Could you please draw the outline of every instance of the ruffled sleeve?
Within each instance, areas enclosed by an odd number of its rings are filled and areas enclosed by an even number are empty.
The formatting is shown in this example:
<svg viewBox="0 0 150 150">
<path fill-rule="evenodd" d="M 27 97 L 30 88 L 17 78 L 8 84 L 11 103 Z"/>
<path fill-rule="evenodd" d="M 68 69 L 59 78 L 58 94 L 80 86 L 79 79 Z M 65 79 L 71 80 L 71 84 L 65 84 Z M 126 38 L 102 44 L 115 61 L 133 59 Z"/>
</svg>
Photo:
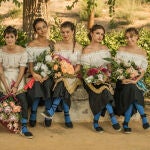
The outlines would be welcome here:
<svg viewBox="0 0 150 150">
<path fill-rule="evenodd" d="M 141 62 L 141 69 L 142 67 L 145 72 L 148 66 L 148 62 L 146 58 L 145 59 L 143 58 Z"/>
<path fill-rule="evenodd" d="M 77 64 L 81 64 L 81 56 L 82 52 L 80 50 L 77 54 Z"/>
<path fill-rule="evenodd" d="M 26 66 L 28 61 L 28 56 L 26 51 L 22 54 L 20 62 L 20 66 Z"/>
<path fill-rule="evenodd" d="M 28 62 L 34 62 L 34 57 L 33 52 L 31 47 L 27 47 L 26 49 L 28 57 Z"/>
</svg>

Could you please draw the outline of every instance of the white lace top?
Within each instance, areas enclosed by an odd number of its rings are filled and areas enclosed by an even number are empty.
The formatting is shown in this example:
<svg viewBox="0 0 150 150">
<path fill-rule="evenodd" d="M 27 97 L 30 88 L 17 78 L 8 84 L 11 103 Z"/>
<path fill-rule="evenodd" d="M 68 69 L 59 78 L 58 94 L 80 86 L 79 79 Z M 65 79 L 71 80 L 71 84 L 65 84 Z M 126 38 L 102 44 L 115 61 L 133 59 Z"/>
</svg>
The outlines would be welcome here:
<svg viewBox="0 0 150 150">
<path fill-rule="evenodd" d="M 105 66 L 110 63 L 102 58 L 110 58 L 111 56 L 110 51 L 108 50 L 99 50 L 97 51 L 85 54 L 82 54 L 81 59 L 81 64 L 86 65 L 97 66 L 95 67 L 101 66 Z"/>
<path fill-rule="evenodd" d="M 72 50 L 59 50 L 61 51 L 56 51 L 53 53 L 58 54 L 69 60 L 73 65 L 80 64 L 81 51 L 79 50 L 75 50 L 73 53 Z"/>
<path fill-rule="evenodd" d="M 7 86 L 11 86 L 12 82 L 17 80 L 20 67 L 21 66 L 26 66 L 28 58 L 27 56 L 27 52 L 26 51 L 17 53 L 9 53 L 5 52 L 2 50 L 0 50 L 0 63 L 2 63 L 3 68 L 7 84 L 9 85 Z M 25 81 L 24 78 L 23 78 L 19 85 L 18 90 L 18 91 L 22 89 L 23 89 L 24 85 L 25 85 Z M 5 89 L 2 82 L 0 82 L 0 90 L 5 93 Z"/>
<path fill-rule="evenodd" d="M 35 62 L 36 58 L 36 57 L 40 55 L 40 53 L 45 52 L 43 51 L 51 49 L 47 46 L 48 47 L 28 47 L 26 48 L 28 55 L 28 61 L 31 62 Z"/>
<path fill-rule="evenodd" d="M 116 58 L 118 58 L 122 60 L 127 63 L 129 61 L 134 61 L 136 65 L 145 70 L 147 69 L 148 63 L 147 58 L 144 56 L 139 54 L 133 53 L 122 51 L 118 51 L 116 55 Z"/>
</svg>

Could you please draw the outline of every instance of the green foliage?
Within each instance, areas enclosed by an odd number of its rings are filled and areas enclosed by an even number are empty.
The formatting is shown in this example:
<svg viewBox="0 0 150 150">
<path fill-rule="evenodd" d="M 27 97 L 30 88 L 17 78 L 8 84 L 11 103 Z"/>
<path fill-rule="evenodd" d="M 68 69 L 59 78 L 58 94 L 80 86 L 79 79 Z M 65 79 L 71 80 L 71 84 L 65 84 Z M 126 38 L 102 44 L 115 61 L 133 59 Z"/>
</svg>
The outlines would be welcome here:
<svg viewBox="0 0 150 150">
<path fill-rule="evenodd" d="M 111 18 L 113 16 L 115 12 L 115 8 L 114 8 L 116 0 L 108 0 L 109 10 L 109 14 Z"/>
<path fill-rule="evenodd" d="M 60 41 L 62 38 L 60 32 L 60 26 L 62 22 L 61 21 L 59 18 L 55 17 L 54 19 L 54 23 L 50 28 L 50 38 L 49 36 L 50 40 L 52 40 L 55 44 L 56 41 Z"/>
<path fill-rule="evenodd" d="M 0 0 L 0 6 L 2 2 L 8 2 L 12 1 L 16 6 L 20 7 L 22 3 L 18 0 Z"/>
<path fill-rule="evenodd" d="M 21 30 L 18 30 L 18 38 L 16 44 L 20 45 L 24 47 L 25 47 L 28 42 L 29 42 L 29 39 L 27 39 L 27 34 Z M 4 26 L 0 26 L 0 46 L 1 46 L 5 45 L 5 40 L 4 42 L 3 34 L 5 27 Z"/>
</svg>

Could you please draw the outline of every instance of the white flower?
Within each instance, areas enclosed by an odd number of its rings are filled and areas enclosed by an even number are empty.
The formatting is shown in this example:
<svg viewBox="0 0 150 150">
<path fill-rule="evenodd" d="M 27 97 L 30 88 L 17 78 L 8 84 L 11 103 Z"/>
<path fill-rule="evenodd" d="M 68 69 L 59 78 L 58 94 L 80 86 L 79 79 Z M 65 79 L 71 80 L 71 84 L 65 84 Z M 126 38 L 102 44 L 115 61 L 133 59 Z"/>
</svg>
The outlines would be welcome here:
<svg viewBox="0 0 150 150">
<path fill-rule="evenodd" d="M 43 63 L 38 63 L 34 66 L 34 70 L 38 71 L 40 68 L 42 64 Z"/>
<path fill-rule="evenodd" d="M 102 74 L 98 74 L 98 80 L 103 81 L 103 75 Z"/>
<path fill-rule="evenodd" d="M 41 70 L 44 70 L 42 71 L 47 72 L 48 70 L 48 69 L 47 65 L 43 64 L 41 66 Z"/>
<path fill-rule="evenodd" d="M 52 57 L 50 55 L 46 55 L 45 60 L 47 62 L 51 62 L 52 61 Z"/>
<path fill-rule="evenodd" d="M 94 78 L 92 77 L 94 76 L 90 76 L 85 79 L 85 80 L 87 83 L 91 83 Z"/>
<path fill-rule="evenodd" d="M 42 70 L 41 75 L 42 77 L 46 77 L 48 75 L 43 71 Z"/>
<path fill-rule="evenodd" d="M 121 74 L 117 79 L 123 80 L 124 78 L 123 74 L 122 76 Z"/>
</svg>

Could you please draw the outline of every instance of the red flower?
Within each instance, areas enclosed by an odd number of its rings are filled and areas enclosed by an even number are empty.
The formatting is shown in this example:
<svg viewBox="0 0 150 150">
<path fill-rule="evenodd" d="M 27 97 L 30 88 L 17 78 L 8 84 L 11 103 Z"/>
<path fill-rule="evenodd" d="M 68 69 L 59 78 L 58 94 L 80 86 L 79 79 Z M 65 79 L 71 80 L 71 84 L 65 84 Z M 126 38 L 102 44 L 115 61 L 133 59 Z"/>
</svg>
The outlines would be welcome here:
<svg viewBox="0 0 150 150">
<path fill-rule="evenodd" d="M 97 68 L 92 68 L 88 70 L 87 75 L 89 76 L 93 76 L 97 74 L 99 73 L 97 72 L 99 72 Z"/>
</svg>

